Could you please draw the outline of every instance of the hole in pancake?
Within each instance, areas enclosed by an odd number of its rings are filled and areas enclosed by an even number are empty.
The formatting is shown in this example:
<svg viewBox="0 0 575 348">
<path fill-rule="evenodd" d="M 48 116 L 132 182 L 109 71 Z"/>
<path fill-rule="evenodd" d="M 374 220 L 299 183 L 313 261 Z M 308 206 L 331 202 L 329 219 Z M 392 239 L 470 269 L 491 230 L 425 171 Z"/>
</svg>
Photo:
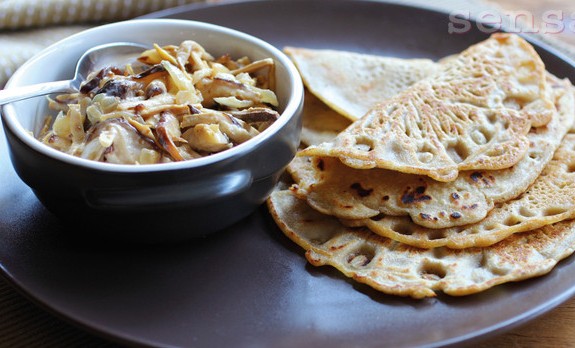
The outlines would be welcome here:
<svg viewBox="0 0 575 348">
<path fill-rule="evenodd" d="M 338 229 L 329 228 L 321 223 L 317 221 L 309 220 L 303 220 L 300 222 L 303 224 L 311 224 L 305 228 L 308 234 L 308 238 L 311 243 L 318 246 L 326 243 L 334 238 L 338 233 Z"/>
<path fill-rule="evenodd" d="M 575 171 L 575 163 L 569 163 L 567 166 L 567 173 L 574 173 Z"/>
<path fill-rule="evenodd" d="M 449 155 L 455 163 L 459 163 L 465 160 L 469 155 L 469 150 L 465 144 L 460 140 L 450 143 L 447 147 L 447 151 Z"/>
<path fill-rule="evenodd" d="M 529 209 L 529 208 L 522 206 L 519 210 L 519 214 L 524 217 L 532 217 L 536 215 L 537 214 Z"/>
<path fill-rule="evenodd" d="M 483 227 L 484 230 L 487 231 L 491 231 L 497 229 L 498 225 L 495 223 L 490 223 L 484 226 Z"/>
<path fill-rule="evenodd" d="M 434 230 L 432 230 L 428 232 L 427 236 L 429 240 L 437 240 L 442 239 L 446 237 L 445 234 L 444 230 L 438 229 Z"/>
<path fill-rule="evenodd" d="M 456 233 L 458 234 L 462 232 L 467 228 L 463 226 L 456 226 L 452 228 L 455 232 Z"/>
<path fill-rule="evenodd" d="M 541 153 L 537 151 L 530 151 L 528 154 L 529 158 L 533 160 L 539 160 L 537 159 L 541 158 Z"/>
<path fill-rule="evenodd" d="M 487 143 L 492 139 L 492 135 L 493 135 L 491 131 L 485 128 L 481 128 L 474 130 L 471 134 L 471 138 L 474 143 L 478 145 L 483 145 Z"/>
<path fill-rule="evenodd" d="M 366 152 L 373 150 L 374 146 L 373 140 L 365 136 L 356 136 L 355 139 L 355 148 L 358 150 Z"/>
<path fill-rule="evenodd" d="M 481 128 L 477 130 L 485 137 L 486 143 L 488 143 L 493 139 L 494 135 L 494 130 L 486 127 L 481 127 Z"/>
<path fill-rule="evenodd" d="M 369 218 L 373 221 L 379 221 L 383 219 L 384 217 L 385 219 L 385 214 L 381 213 L 380 213 L 376 215 Z"/>
<path fill-rule="evenodd" d="M 504 220 L 503 224 L 507 226 L 514 226 L 520 224 L 522 221 L 521 217 L 513 215 L 511 215 Z"/>
<path fill-rule="evenodd" d="M 508 274 L 509 272 L 508 270 L 500 268 L 492 267 L 490 267 L 489 270 L 495 275 L 500 276 L 504 276 Z"/>
<path fill-rule="evenodd" d="M 496 113 L 492 111 L 488 111 L 487 115 L 487 119 L 490 124 L 493 124 L 498 123 L 499 120 L 498 117 L 497 113 Z"/>
<path fill-rule="evenodd" d="M 361 268 L 367 266 L 371 262 L 375 255 L 375 249 L 372 245 L 364 244 L 359 247 L 359 248 L 347 255 L 347 259 L 346 260 L 349 265 L 355 268 Z"/>
<path fill-rule="evenodd" d="M 434 157 L 433 151 L 433 147 L 427 143 L 423 143 L 423 144 L 417 153 L 418 160 L 423 163 L 428 163 L 432 161 Z"/>
<path fill-rule="evenodd" d="M 360 197 L 367 197 L 372 194 L 373 190 L 372 188 L 366 188 L 362 187 L 361 183 L 352 183 L 354 184 L 350 185 L 350 189 L 352 189 L 354 193 Z"/>
<path fill-rule="evenodd" d="M 507 274 L 508 270 L 501 268 L 494 267 L 494 266 L 489 263 L 489 257 L 484 253 L 481 254 L 481 258 L 479 261 L 478 267 L 486 270 L 497 276 L 503 276 Z"/>
<path fill-rule="evenodd" d="M 444 265 L 438 262 L 436 262 L 426 259 L 422 263 L 420 270 L 420 276 L 425 279 L 430 280 L 438 280 L 443 279 L 447 275 L 447 271 Z"/>
<path fill-rule="evenodd" d="M 319 171 L 324 171 L 325 167 L 325 162 L 323 158 L 317 157 L 316 159 L 315 157 L 312 163 Z"/>
<path fill-rule="evenodd" d="M 508 108 L 515 110 L 519 110 L 523 109 L 526 104 L 526 100 L 523 99 L 518 97 L 511 97 L 507 96 L 503 101 L 503 105 Z"/>
<path fill-rule="evenodd" d="M 562 207 L 549 207 L 543 211 L 543 215 L 546 216 L 553 216 L 565 213 L 566 211 L 567 213 L 567 209 Z"/>
<path fill-rule="evenodd" d="M 430 163 L 433 159 L 434 155 L 430 152 L 419 152 L 418 154 L 417 152 L 417 157 L 420 163 Z"/>
<path fill-rule="evenodd" d="M 443 247 L 438 247 L 432 249 L 433 256 L 438 259 L 441 259 L 447 256 L 448 256 L 448 254 L 447 250 Z"/>
<path fill-rule="evenodd" d="M 482 232 L 482 226 L 480 225 L 476 225 L 478 226 L 472 226 L 471 228 L 467 229 L 467 234 L 474 235 L 478 234 Z"/>
<path fill-rule="evenodd" d="M 402 221 L 400 222 L 396 222 L 391 228 L 393 231 L 399 234 L 405 235 L 409 235 L 408 236 L 413 234 L 413 232 L 409 223 Z"/>
</svg>

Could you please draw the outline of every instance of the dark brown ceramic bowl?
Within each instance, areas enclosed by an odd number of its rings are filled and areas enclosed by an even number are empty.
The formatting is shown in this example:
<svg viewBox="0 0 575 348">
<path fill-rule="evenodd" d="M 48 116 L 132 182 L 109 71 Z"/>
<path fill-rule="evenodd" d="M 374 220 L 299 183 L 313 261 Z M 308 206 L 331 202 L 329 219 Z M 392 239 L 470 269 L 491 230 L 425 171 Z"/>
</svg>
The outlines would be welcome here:
<svg viewBox="0 0 575 348">
<path fill-rule="evenodd" d="M 68 155 L 43 145 L 28 131 L 37 131 L 49 113 L 45 98 L 36 98 L 4 106 L 3 119 L 12 162 L 18 174 L 48 209 L 73 227 L 86 233 L 138 241 L 170 241 L 205 235 L 228 226 L 248 215 L 265 200 L 285 167 L 294 156 L 299 139 L 301 109 L 303 104 L 303 87 L 296 69 L 287 57 L 276 48 L 252 36 L 219 26 L 194 21 L 143 19 L 105 25 L 79 33 L 53 45 L 23 65 L 8 82 L 7 88 L 37 83 L 71 78 L 77 59 L 88 48 L 108 42 L 117 41 L 137 42 L 147 44 L 177 44 L 186 39 L 196 40 L 209 52 L 217 55 L 227 53 L 237 57 L 245 55 L 255 60 L 270 57 L 276 62 L 276 91 L 280 104 L 281 117 L 262 133 L 250 140 L 224 152 L 189 161 L 146 165 L 121 165 L 92 161 Z"/>
</svg>

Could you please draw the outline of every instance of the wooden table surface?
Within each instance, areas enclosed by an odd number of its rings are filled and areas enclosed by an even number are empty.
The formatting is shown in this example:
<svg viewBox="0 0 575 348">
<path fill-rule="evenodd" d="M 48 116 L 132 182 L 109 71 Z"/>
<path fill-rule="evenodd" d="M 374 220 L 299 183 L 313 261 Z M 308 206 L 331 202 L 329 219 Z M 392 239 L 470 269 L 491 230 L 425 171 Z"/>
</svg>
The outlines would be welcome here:
<svg viewBox="0 0 575 348">
<path fill-rule="evenodd" d="M 487 348 L 530 347 L 554 347 L 575 347 L 575 298 L 572 299 L 542 316 L 504 334 L 480 343 L 477 347 Z M 539 28 L 542 35 L 553 35 L 552 39 L 568 44 L 575 48 L 575 0 L 486 0 L 484 1 L 502 9 L 506 13 L 514 13 L 511 11 L 520 11 L 534 15 L 529 19 L 535 28 Z M 542 34 L 545 30 L 545 19 L 552 14 L 562 15 L 563 30 L 556 30 L 550 27 L 552 33 Z"/>
</svg>

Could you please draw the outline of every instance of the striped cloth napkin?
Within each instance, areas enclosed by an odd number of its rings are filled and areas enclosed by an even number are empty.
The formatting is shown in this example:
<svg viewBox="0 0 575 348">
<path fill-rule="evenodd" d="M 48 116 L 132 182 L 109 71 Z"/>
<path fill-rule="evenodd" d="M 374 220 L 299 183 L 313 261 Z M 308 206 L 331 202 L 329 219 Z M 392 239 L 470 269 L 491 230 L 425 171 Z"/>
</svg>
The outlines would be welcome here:
<svg viewBox="0 0 575 348">
<path fill-rule="evenodd" d="M 47 46 L 52 43 L 70 35 L 98 24 L 128 19 L 156 11 L 181 5 L 198 2 L 206 2 L 210 0 L 2 0 L 0 4 L 0 88 L 4 85 L 11 75 L 20 65 Z"/>
</svg>

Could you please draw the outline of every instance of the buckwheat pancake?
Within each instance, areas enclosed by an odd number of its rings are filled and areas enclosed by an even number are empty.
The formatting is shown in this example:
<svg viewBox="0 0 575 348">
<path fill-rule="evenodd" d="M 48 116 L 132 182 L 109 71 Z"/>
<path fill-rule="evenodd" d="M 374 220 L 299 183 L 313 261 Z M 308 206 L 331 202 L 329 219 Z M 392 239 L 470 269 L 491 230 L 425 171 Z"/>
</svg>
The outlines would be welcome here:
<svg viewBox="0 0 575 348">
<path fill-rule="evenodd" d="M 475 224 L 459 227 L 444 229 L 432 229 L 421 227 L 414 223 L 407 217 L 377 216 L 371 219 L 348 221 L 348 225 L 359 226 L 365 226 L 375 233 L 409 245 L 424 248 L 430 248 L 444 246 L 451 248 L 463 248 L 492 245 L 515 233 L 527 231 L 564 220 L 575 218 L 575 134 L 568 134 L 550 162 L 543 171 L 540 176 L 527 190 L 524 194 L 493 209 L 486 218 Z"/>
<path fill-rule="evenodd" d="M 308 90 L 338 113 L 351 120 L 356 120 L 365 114 L 374 104 L 393 96 L 418 81 L 435 73 L 438 69 L 437 64 L 428 59 L 404 59 L 378 56 L 338 50 L 297 48 L 298 47 L 287 47 L 283 50 L 291 59 L 297 67 Z"/>
<path fill-rule="evenodd" d="M 307 146 L 312 145 L 316 145 L 333 139 L 351 123 L 351 121 L 338 113 L 331 108 L 306 89 L 304 106 L 302 116 L 302 129 L 300 138 L 302 143 Z"/>
<path fill-rule="evenodd" d="M 527 153 L 518 163 L 510 168 L 487 171 L 464 171 L 452 182 L 440 182 L 423 175 L 407 174 L 385 169 L 355 169 L 341 162 L 338 158 L 317 156 L 307 157 L 297 156 L 287 169 L 296 181 L 298 196 L 305 198 L 312 207 L 323 213 L 345 219 L 369 219 L 381 214 L 395 216 L 409 216 L 415 224 L 434 229 L 467 225 L 484 219 L 496 204 L 503 203 L 520 195 L 533 183 L 551 159 L 568 129 L 572 126 L 575 115 L 572 85 L 567 81 L 561 81 L 549 75 L 549 83 L 557 108 L 547 126 L 533 128 L 526 136 L 529 146 Z"/>
<path fill-rule="evenodd" d="M 384 293 L 416 298 L 433 297 L 438 290 L 453 296 L 467 295 L 483 291 L 499 284 L 543 275 L 551 271 L 559 261 L 573 253 L 575 244 L 575 221 L 569 220 L 528 232 L 515 234 L 498 243 L 488 247 L 454 250 L 446 248 L 422 249 L 412 247 L 372 233 L 367 229 L 346 227 L 334 218 L 317 212 L 289 191 L 274 191 L 268 200 L 270 211 L 277 224 L 286 236 L 306 250 L 305 257 L 313 266 L 330 265 L 341 271 L 344 275 Z"/>
<path fill-rule="evenodd" d="M 325 93 L 324 100 L 328 100 L 331 107 L 306 88 L 302 122 L 301 142 L 306 146 L 315 145 L 332 140 L 352 122 L 348 113 L 341 108 L 350 107 L 361 109 L 361 116 L 369 109 L 367 105 L 390 97 L 404 90 L 420 79 L 426 78 L 438 69 L 437 64 L 425 59 L 418 59 L 414 60 L 382 57 L 366 55 L 351 54 L 347 52 L 329 50 L 330 56 L 336 57 L 340 55 L 357 63 L 358 59 L 350 59 L 357 55 L 366 60 L 380 61 L 380 74 L 369 75 L 369 85 L 374 88 L 367 90 L 368 86 L 366 81 L 358 79 L 352 82 L 352 76 L 347 76 L 344 80 L 328 84 L 331 93 Z M 301 59 L 305 56 L 302 52 L 316 52 L 316 50 L 292 49 L 286 49 L 293 52 L 294 57 Z M 346 90 L 350 88 L 360 93 L 350 100 L 338 99 L 338 95 L 346 95 L 349 99 L 353 96 Z M 325 50 L 319 50 L 316 55 L 321 56 L 327 54 Z M 340 110 L 343 114 L 338 113 L 335 109 Z M 310 78 L 310 82 L 318 80 Z M 343 105 L 337 108 L 338 103 Z M 354 102 L 359 104 L 354 106 Z"/>
<path fill-rule="evenodd" d="M 333 141 L 309 147 L 301 152 L 301 156 L 326 156 L 337 157 L 348 166 L 359 169 L 382 168 L 412 174 L 430 176 L 433 180 L 448 182 L 456 179 L 460 171 L 493 170 L 509 168 L 521 160 L 529 149 L 528 133 L 531 128 L 544 126 L 550 121 L 555 110 L 547 84 L 544 64 L 531 45 L 517 35 L 511 34 L 494 34 L 491 38 L 472 46 L 457 56 L 439 65 L 441 69 L 430 78 L 421 80 L 402 92 L 373 106 L 367 113 L 338 135 Z"/>
</svg>

